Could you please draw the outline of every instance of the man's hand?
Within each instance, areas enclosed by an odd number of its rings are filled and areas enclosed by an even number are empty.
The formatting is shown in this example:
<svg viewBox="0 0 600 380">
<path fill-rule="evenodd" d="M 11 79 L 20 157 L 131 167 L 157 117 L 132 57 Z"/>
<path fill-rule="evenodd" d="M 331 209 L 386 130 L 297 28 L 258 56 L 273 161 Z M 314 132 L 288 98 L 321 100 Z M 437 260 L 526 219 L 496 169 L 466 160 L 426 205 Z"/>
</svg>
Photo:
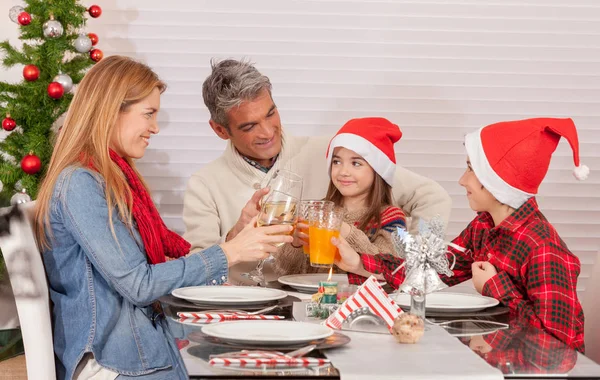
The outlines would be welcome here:
<svg viewBox="0 0 600 380">
<path fill-rule="evenodd" d="M 484 286 L 486 282 L 497 274 L 496 268 L 490 263 L 486 261 L 480 261 L 472 263 L 472 279 L 475 289 L 481 294 Z"/>
<path fill-rule="evenodd" d="M 246 204 L 242 210 L 240 217 L 232 229 L 228 233 L 226 237 L 225 241 L 229 241 L 239 234 L 248 224 L 254 217 L 258 216 L 260 209 L 260 201 L 264 195 L 265 195 L 269 192 L 269 188 L 264 188 L 256 191 L 251 198 Z"/>
</svg>

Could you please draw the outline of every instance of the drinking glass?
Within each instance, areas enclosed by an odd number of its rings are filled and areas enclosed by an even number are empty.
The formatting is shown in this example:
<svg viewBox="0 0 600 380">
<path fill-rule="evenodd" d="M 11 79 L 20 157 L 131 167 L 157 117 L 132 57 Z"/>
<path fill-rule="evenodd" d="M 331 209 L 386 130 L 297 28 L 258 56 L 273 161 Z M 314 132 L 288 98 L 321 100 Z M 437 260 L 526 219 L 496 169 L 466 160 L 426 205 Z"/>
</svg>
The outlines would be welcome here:
<svg viewBox="0 0 600 380">
<path fill-rule="evenodd" d="M 329 268 L 333 265 L 337 252 L 337 248 L 331 241 L 331 237 L 340 237 L 340 230 L 343 220 L 344 210 L 339 207 L 329 209 L 323 209 L 311 210 L 309 218 L 309 231 L 310 253 L 310 262 L 311 266 Z"/>
<path fill-rule="evenodd" d="M 302 177 L 290 171 L 279 169 L 273 176 L 267 185 L 269 192 L 261 202 L 261 210 L 257 219 L 257 227 L 265 226 L 286 224 L 296 226 L 298 206 L 302 195 Z M 271 257 L 259 261 L 256 268 L 250 272 L 242 275 L 265 287 L 266 283 L 263 271 L 264 264 L 266 260 L 272 259 L 272 255 Z M 280 243 L 275 245 L 280 247 L 284 243 Z M 293 230 L 285 234 L 292 234 Z"/>
<path fill-rule="evenodd" d="M 320 200 L 301 200 L 298 213 L 298 224 L 302 223 L 303 224 L 308 226 L 309 222 L 309 217 L 311 210 L 334 209 L 334 204 L 332 201 Z M 303 239 L 307 244 L 303 246 L 303 251 L 306 255 L 310 255 L 309 242 L 309 238 L 307 239 Z M 298 231 L 309 235 L 309 231 L 308 228 L 304 229 L 304 228 L 300 229 L 299 224 L 297 227 Z"/>
</svg>

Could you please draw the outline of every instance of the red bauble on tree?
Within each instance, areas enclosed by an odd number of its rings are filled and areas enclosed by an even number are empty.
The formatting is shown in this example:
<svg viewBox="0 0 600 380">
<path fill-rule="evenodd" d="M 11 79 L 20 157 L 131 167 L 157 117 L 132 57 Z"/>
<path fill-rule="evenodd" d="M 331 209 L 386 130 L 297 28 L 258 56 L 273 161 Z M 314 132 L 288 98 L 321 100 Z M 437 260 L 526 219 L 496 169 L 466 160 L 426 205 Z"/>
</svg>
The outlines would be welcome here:
<svg viewBox="0 0 600 380">
<path fill-rule="evenodd" d="M 25 80 L 30 81 L 35 81 L 39 78 L 40 72 L 39 68 L 32 64 L 30 64 L 23 67 L 23 76 Z"/>
<path fill-rule="evenodd" d="M 92 43 L 92 46 L 95 46 L 98 42 L 99 38 L 98 38 L 97 34 L 93 33 L 88 33 L 88 37 L 89 37 Z"/>
<path fill-rule="evenodd" d="M 2 128 L 6 131 L 11 131 L 15 129 L 17 125 L 16 124 L 15 120 L 10 117 L 10 113 L 5 116 L 7 117 L 3 119 L 2 124 Z"/>
<path fill-rule="evenodd" d="M 89 13 L 91 17 L 96 18 L 100 16 L 102 12 L 101 8 L 97 5 L 92 5 L 88 10 Z"/>
<path fill-rule="evenodd" d="M 29 154 L 24 157 L 23 158 L 21 162 L 21 169 L 26 173 L 31 175 L 35 174 L 41 170 L 41 162 L 40 158 L 35 155 L 31 152 Z"/>
<path fill-rule="evenodd" d="M 29 25 L 31 22 L 31 16 L 29 13 L 25 12 L 21 12 L 18 16 L 17 19 L 18 23 L 23 26 Z"/>
<path fill-rule="evenodd" d="M 47 91 L 48 95 L 52 98 L 55 99 L 59 99 L 63 96 L 64 92 L 64 88 L 63 87 L 60 83 L 56 82 L 51 82 L 48 86 Z"/>
<path fill-rule="evenodd" d="M 90 52 L 90 57 L 93 61 L 98 62 L 103 58 L 103 52 L 99 49 L 92 49 Z"/>
</svg>

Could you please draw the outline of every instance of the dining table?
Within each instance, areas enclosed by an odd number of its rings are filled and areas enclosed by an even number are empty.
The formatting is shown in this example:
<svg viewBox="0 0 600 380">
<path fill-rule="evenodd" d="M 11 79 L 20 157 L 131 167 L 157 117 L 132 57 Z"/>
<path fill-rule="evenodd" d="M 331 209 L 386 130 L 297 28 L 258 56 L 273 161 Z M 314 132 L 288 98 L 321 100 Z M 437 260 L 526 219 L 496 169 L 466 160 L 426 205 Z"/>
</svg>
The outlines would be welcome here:
<svg viewBox="0 0 600 380">
<path fill-rule="evenodd" d="M 420 379 L 424 380 L 445 379 L 600 379 L 600 365 L 560 341 L 544 330 L 540 329 L 502 309 L 502 305 L 477 313 L 464 316 L 452 314 L 426 314 L 426 330 L 420 341 L 414 344 L 398 344 L 386 327 L 373 324 L 373 328 L 345 327 L 336 332 L 347 340 L 339 347 L 312 350 L 306 357 L 327 359 L 331 364 L 325 366 L 301 368 L 227 368 L 209 365 L 210 356 L 241 350 L 209 339 L 202 332 L 204 324 L 181 323 L 176 313 L 186 309 L 185 305 L 168 297 L 161 300 L 168 326 L 175 337 L 188 372 L 191 379 L 237 379 L 246 378 L 269 379 L 281 378 L 294 379 Z M 268 287 L 284 290 L 289 295 L 281 302 L 285 305 L 272 312 L 288 321 L 299 321 L 320 324 L 324 321 L 307 315 L 305 303 L 310 302 L 310 295 L 273 281 Z M 441 293 L 477 294 L 470 281 L 445 289 Z"/>
</svg>

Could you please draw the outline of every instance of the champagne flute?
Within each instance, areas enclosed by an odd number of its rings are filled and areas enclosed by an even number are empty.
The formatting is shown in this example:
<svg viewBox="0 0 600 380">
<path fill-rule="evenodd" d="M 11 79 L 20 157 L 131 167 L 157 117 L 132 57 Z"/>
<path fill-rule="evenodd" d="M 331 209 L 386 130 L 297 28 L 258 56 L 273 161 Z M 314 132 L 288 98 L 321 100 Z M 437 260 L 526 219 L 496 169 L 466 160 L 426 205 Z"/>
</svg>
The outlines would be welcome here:
<svg viewBox="0 0 600 380">
<path fill-rule="evenodd" d="M 262 202 L 261 210 L 257 219 L 257 227 L 264 226 L 284 224 L 295 226 L 297 219 L 297 213 L 299 204 L 302 194 L 302 177 L 292 172 L 282 169 L 277 170 L 267 185 L 269 192 L 264 198 Z M 269 258 L 259 261 L 256 268 L 251 272 L 243 274 L 244 277 L 248 278 L 262 286 L 266 286 L 266 283 L 263 271 L 264 263 L 268 260 L 273 258 L 271 255 Z M 280 243 L 275 245 L 280 247 L 284 243 Z M 293 229 L 292 231 L 286 234 L 293 234 Z"/>
</svg>

